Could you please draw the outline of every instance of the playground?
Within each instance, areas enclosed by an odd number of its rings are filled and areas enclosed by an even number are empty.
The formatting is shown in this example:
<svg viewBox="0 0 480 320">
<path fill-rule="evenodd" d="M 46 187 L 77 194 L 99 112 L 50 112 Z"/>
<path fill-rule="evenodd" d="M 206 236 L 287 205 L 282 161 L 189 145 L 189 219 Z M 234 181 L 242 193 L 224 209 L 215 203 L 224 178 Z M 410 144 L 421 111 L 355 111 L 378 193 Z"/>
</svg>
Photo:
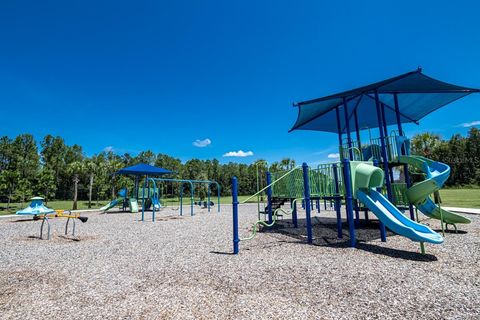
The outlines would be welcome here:
<svg viewBox="0 0 480 320">
<path fill-rule="evenodd" d="M 443 245 L 429 245 L 426 255 L 420 255 L 417 244 L 404 237 L 388 233 L 388 243 L 380 242 L 377 222 L 372 216 L 372 226 L 357 228 L 357 249 L 348 248 L 348 231 L 342 241 L 337 239 L 334 211 L 312 212 L 314 245 L 306 245 L 304 229 L 294 228 L 287 218 L 277 228 L 262 232 L 255 240 L 242 244 L 240 256 L 231 255 L 231 242 L 225 241 L 231 237 L 231 206 L 225 205 L 221 214 L 210 213 L 205 209 L 197 211 L 194 216 L 179 216 L 177 211 L 165 209 L 155 222 L 136 223 L 134 216 L 122 213 L 112 214 L 87 213 L 88 222 L 79 226 L 76 241 L 62 235 L 64 221 L 52 220 L 53 239 L 40 241 L 35 237 L 38 229 L 29 222 L 17 222 L 13 219 L 0 219 L 0 256 L 2 263 L 0 277 L 0 311 L 4 319 L 25 318 L 59 319 L 98 318 L 108 319 L 129 318 L 231 318 L 298 318 L 313 317 L 362 319 L 366 317 L 387 319 L 413 317 L 428 319 L 451 318 L 473 319 L 480 311 L 477 301 L 480 228 L 479 215 L 466 215 L 473 221 L 457 233 L 448 233 Z M 241 235 L 248 235 L 250 223 L 258 217 L 256 204 L 240 205 Z M 426 223 L 434 230 L 440 231 L 440 221 L 431 219 Z M 305 225 L 305 210 L 298 207 L 298 223 Z"/>
<path fill-rule="evenodd" d="M 176 172 L 142 163 L 117 170 L 111 174 L 129 177 L 114 199 L 99 209 L 84 213 L 56 210 L 46 207 L 42 197 L 33 197 L 30 206 L 0 220 L 1 287 L 6 289 L 0 297 L 1 312 L 8 318 L 122 318 L 319 318 L 344 319 L 384 318 L 465 319 L 478 317 L 479 271 L 480 212 L 476 209 L 446 207 L 440 200 L 441 191 L 452 172 L 449 164 L 411 153 L 411 141 L 404 131 L 403 124 L 417 122 L 439 108 L 479 90 L 454 85 L 426 76 L 418 69 L 399 76 L 333 95 L 297 103 L 298 117 L 291 130 L 327 131 L 338 136 L 339 161 L 310 165 L 306 163 L 287 169 L 266 171 L 260 178 L 257 170 L 257 192 L 250 196 L 238 197 L 244 176 L 232 176 L 230 187 L 209 179 L 186 179 L 177 176 Z M 231 189 L 231 204 L 221 202 L 221 188 Z M 58 303 L 69 306 L 67 317 Z"/>
</svg>

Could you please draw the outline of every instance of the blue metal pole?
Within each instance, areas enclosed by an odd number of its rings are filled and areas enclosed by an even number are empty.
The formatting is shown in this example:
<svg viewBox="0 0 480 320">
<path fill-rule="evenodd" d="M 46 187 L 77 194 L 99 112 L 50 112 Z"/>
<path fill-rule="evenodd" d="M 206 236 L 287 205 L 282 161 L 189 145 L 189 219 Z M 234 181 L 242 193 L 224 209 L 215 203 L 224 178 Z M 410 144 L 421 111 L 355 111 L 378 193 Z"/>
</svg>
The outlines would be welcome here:
<svg viewBox="0 0 480 320">
<path fill-rule="evenodd" d="M 309 178 L 308 165 L 304 162 L 302 166 L 303 171 L 304 189 L 305 208 L 306 212 L 306 219 L 307 237 L 307 241 L 309 244 L 313 243 L 312 223 L 311 222 L 311 206 L 310 197 Z"/>
<path fill-rule="evenodd" d="M 395 108 L 397 123 L 398 131 L 400 136 L 403 136 L 404 134 L 401 122 L 400 112 L 398 98 L 397 94 L 395 92 L 394 97 Z M 407 188 L 411 188 L 411 181 L 409 175 L 408 169 L 408 165 L 404 163 L 403 169 L 404 167 L 404 173 L 405 181 Z M 413 205 L 409 202 L 409 211 L 411 220 L 415 221 L 415 217 Z M 400 156 L 401 150 L 397 150 Z M 405 150 L 405 153 L 407 153 L 407 150 Z"/>
<path fill-rule="evenodd" d="M 268 222 L 270 225 L 273 221 L 272 210 L 272 189 L 270 185 L 271 183 L 271 174 L 268 170 L 266 173 L 266 182 L 269 187 L 268 187 L 266 191 L 267 195 L 267 199 L 268 215 Z"/>
<path fill-rule="evenodd" d="M 139 176 L 136 176 L 135 181 L 135 186 L 134 195 L 138 203 L 138 197 L 139 181 Z"/>
<path fill-rule="evenodd" d="M 146 187 L 147 179 L 145 179 L 142 193 L 142 217 L 141 221 L 144 221 L 145 201 L 146 203 L 145 198 L 145 189 Z"/>
<path fill-rule="evenodd" d="M 384 224 L 379 219 L 379 224 L 381 240 L 382 242 L 386 242 L 386 229 Z M 378 167 L 378 162 L 375 158 L 373 162 L 374 166 Z M 377 191 L 380 192 L 381 192 L 381 188 L 377 188 Z"/>
<path fill-rule="evenodd" d="M 340 194 L 339 181 L 338 172 L 338 168 L 337 164 L 333 164 L 332 166 L 335 183 L 335 192 L 336 196 L 335 201 L 335 208 L 337 220 L 337 234 L 338 238 L 343 238 L 342 229 L 341 206 Z"/>
<path fill-rule="evenodd" d="M 153 181 L 154 186 L 154 190 L 152 196 L 152 222 L 155 222 L 155 204 L 153 202 L 153 198 L 155 198 L 156 189 L 155 185 L 155 181 Z M 149 191 L 149 195 L 150 193 L 150 182 L 148 185 L 149 189 L 148 189 Z M 147 177 L 148 179 L 148 176 Z M 150 198 L 150 195 L 149 196 Z"/>
<path fill-rule="evenodd" d="M 401 136 L 403 136 L 403 130 L 401 122 L 401 117 L 399 107 L 398 96 L 395 92 L 393 95 L 394 97 L 395 109 L 397 124 L 400 137 Z"/>
<path fill-rule="evenodd" d="M 239 240 L 238 219 L 238 186 L 237 177 L 233 177 L 232 180 L 232 200 L 233 222 L 233 253 L 238 255 L 239 251 L 239 246 L 240 238 Z"/>
<path fill-rule="evenodd" d="M 377 118 L 379 126 L 381 146 L 381 149 L 383 161 L 383 170 L 385 171 L 385 175 L 388 199 L 391 201 L 393 199 L 391 186 L 389 172 L 389 168 L 386 148 L 385 141 L 384 129 L 382 123 L 382 112 L 378 95 L 378 91 L 376 89 L 375 92 L 375 100 L 376 104 Z"/>
<path fill-rule="evenodd" d="M 385 111 L 385 106 L 382 102 L 381 106 L 382 114 L 382 119 L 384 128 L 385 138 L 385 142 L 387 151 L 387 155 L 389 159 L 390 158 L 392 154 L 391 146 L 391 142 L 389 138 L 388 132 Z M 392 184 L 394 182 L 393 169 L 392 171 L 390 167 L 388 170 L 388 173 Z"/>
<path fill-rule="evenodd" d="M 357 109 L 355 109 L 354 112 L 355 127 L 356 131 L 357 143 L 358 148 L 360 151 L 361 153 L 361 143 L 360 130 L 359 126 L 357 113 Z"/>
<path fill-rule="evenodd" d="M 353 207 L 352 203 L 353 199 L 353 194 L 351 182 L 351 178 L 350 161 L 344 158 L 343 162 L 343 166 L 344 180 L 346 195 L 345 194 L 346 209 L 348 220 L 349 231 L 350 237 L 350 247 L 355 247 L 356 240 L 355 235 L 355 227 L 353 219 Z"/>
<path fill-rule="evenodd" d="M 336 115 L 337 127 L 339 144 L 340 158 L 341 160 L 343 157 L 342 142 L 342 133 L 340 117 L 339 107 L 338 107 L 334 110 L 336 110 Z"/>
<path fill-rule="evenodd" d="M 349 121 L 348 108 L 348 104 L 346 98 L 344 97 L 343 99 L 344 113 L 346 125 L 347 141 L 349 149 L 349 152 L 350 160 L 353 160 L 353 155 L 352 144 Z"/>
</svg>

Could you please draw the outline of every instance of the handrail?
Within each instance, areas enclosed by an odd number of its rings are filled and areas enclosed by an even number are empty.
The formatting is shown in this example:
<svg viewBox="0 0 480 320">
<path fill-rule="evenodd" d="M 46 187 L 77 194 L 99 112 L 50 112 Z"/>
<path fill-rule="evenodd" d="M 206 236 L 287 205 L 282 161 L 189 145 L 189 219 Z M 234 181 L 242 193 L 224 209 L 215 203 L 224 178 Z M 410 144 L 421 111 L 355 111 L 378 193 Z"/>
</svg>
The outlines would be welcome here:
<svg viewBox="0 0 480 320">
<path fill-rule="evenodd" d="M 359 148 L 355 147 L 351 147 L 347 149 L 349 150 L 347 151 L 352 150 L 355 154 L 355 151 L 357 151 L 360 161 L 364 160 L 363 159 L 362 154 Z"/>
<path fill-rule="evenodd" d="M 301 169 L 301 166 L 297 166 L 286 173 L 279 178 L 274 181 L 259 191 L 241 202 L 239 203 L 242 204 L 243 204 L 260 194 L 264 191 L 278 182 L 296 170 Z"/>
</svg>

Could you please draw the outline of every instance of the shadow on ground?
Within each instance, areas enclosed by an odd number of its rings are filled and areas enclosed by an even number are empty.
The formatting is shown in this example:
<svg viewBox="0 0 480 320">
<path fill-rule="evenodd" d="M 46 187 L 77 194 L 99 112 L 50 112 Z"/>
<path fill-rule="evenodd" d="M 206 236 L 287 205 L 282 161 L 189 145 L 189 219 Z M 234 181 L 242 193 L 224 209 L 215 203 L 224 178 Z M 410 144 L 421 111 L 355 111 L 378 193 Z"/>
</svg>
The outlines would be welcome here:
<svg viewBox="0 0 480 320">
<path fill-rule="evenodd" d="M 368 252 L 407 260 L 429 262 L 438 260 L 435 256 L 428 254 L 423 254 L 376 245 L 368 242 L 381 239 L 380 235 L 379 220 L 371 220 L 369 221 L 360 221 L 355 228 L 357 243 L 355 248 Z M 337 238 L 337 223 L 335 218 L 327 217 L 312 217 L 313 246 L 325 246 L 337 248 L 348 248 L 350 237 L 348 231 L 348 223 L 342 222 L 342 238 Z M 296 229 L 290 220 L 284 220 L 280 220 L 271 228 L 264 228 L 259 232 L 281 234 L 293 238 L 291 242 L 287 240 L 282 242 L 295 243 L 306 243 L 306 223 L 305 219 L 298 219 L 298 226 Z M 387 237 L 396 236 L 387 229 Z"/>
</svg>

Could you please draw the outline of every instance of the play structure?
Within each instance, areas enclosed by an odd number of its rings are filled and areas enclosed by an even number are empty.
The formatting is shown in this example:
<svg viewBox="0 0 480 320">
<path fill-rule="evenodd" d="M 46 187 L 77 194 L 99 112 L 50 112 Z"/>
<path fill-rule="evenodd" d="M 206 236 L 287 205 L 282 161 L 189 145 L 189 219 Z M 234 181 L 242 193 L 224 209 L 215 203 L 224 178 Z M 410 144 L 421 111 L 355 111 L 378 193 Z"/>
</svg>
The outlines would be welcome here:
<svg viewBox="0 0 480 320">
<path fill-rule="evenodd" d="M 217 209 L 220 213 L 220 186 L 216 181 L 204 180 L 194 180 L 167 178 L 159 178 L 158 176 L 169 174 L 174 174 L 174 172 L 146 164 L 140 164 L 122 169 L 116 172 L 116 174 L 135 176 L 135 183 L 132 191 L 129 195 L 128 188 L 123 188 L 118 193 L 118 197 L 100 209 L 102 211 L 106 213 L 110 209 L 120 206 L 124 212 L 128 207 L 130 212 L 135 213 L 139 212 L 141 208 L 141 221 L 145 221 L 145 211 L 152 210 L 152 221 L 155 221 L 156 213 L 166 206 L 166 201 L 163 184 L 179 184 L 179 193 L 178 197 L 179 207 L 179 215 L 183 215 L 183 199 L 185 186 L 188 186 L 190 197 L 190 215 L 194 216 L 194 206 L 198 205 L 211 211 L 211 207 L 215 205 L 211 198 L 211 185 L 215 185 L 217 193 L 218 204 Z M 206 187 L 207 201 L 200 200 L 195 201 L 195 188 L 202 185 Z"/>
<path fill-rule="evenodd" d="M 143 192 L 150 190 L 152 190 L 152 194 L 158 194 L 158 190 L 161 190 L 157 187 L 157 183 L 177 183 L 180 185 L 179 194 L 179 214 L 183 216 L 183 201 L 184 185 L 188 185 L 190 192 L 190 215 L 193 216 L 194 214 L 194 207 L 196 204 L 207 209 L 209 213 L 214 203 L 211 199 L 211 186 L 212 184 L 216 186 L 217 196 L 217 211 L 220 212 L 220 187 L 219 183 L 215 181 L 205 180 L 189 180 L 185 179 L 163 178 L 148 178 L 144 186 Z M 207 189 L 207 200 L 205 201 L 200 200 L 195 202 L 195 188 L 200 185 L 204 185 Z M 155 210 L 153 210 L 152 215 L 152 220 L 154 220 L 155 214 Z M 144 218 L 142 211 L 142 222 Z"/>
<path fill-rule="evenodd" d="M 66 218 L 65 229 L 65 235 L 68 235 L 68 228 L 70 220 L 72 220 L 72 236 L 75 236 L 76 226 L 76 221 L 77 219 L 84 223 L 88 221 L 88 217 L 83 217 L 76 213 L 72 213 L 71 211 L 63 210 L 54 210 L 46 207 L 43 202 L 45 198 L 39 197 L 33 197 L 29 206 L 22 210 L 16 212 L 17 215 L 26 216 L 32 216 L 33 221 L 42 220 L 39 238 L 43 240 L 43 234 L 44 226 L 47 225 L 47 240 L 50 240 L 51 236 L 51 228 L 50 224 L 49 219 L 56 218 Z"/>
<path fill-rule="evenodd" d="M 440 189 L 449 177 L 450 169 L 447 164 L 410 154 L 410 142 L 403 130 L 402 123 L 416 123 L 425 116 L 441 107 L 479 90 L 449 84 L 426 76 L 420 69 L 402 75 L 352 90 L 295 104 L 299 109 L 297 121 L 291 130 L 310 130 L 337 133 L 338 138 L 340 161 L 318 165 L 315 169 L 306 164 L 288 171 L 265 174 L 267 186 L 243 202 L 266 192 L 267 203 L 264 212 L 266 219 L 255 222 L 250 236 L 240 239 L 238 224 L 238 182 L 236 176 L 232 180 L 233 208 L 233 253 L 238 254 L 240 241 L 253 239 L 259 226 L 272 227 L 280 216 L 291 215 L 293 227 L 298 227 L 297 204 L 301 202 L 305 209 L 307 242 L 313 243 L 311 211 L 315 202 L 320 213 L 320 201 L 332 203 L 336 214 L 338 238 L 343 238 L 341 207 L 345 203 L 350 247 L 356 244 L 355 227 L 359 225 L 361 211 L 368 222 L 368 213 L 372 213 L 379 219 L 380 239 L 386 242 L 386 229 L 420 243 L 424 253 L 424 243 L 440 244 L 444 241 L 443 236 L 421 223 L 414 213 L 416 209 L 429 218 L 441 220 L 442 233 L 450 225 L 457 231 L 457 224 L 470 223 L 469 219 L 443 209 L 429 197 Z M 413 171 L 421 173 L 423 179 L 414 183 L 409 175 Z M 361 141 L 361 130 L 369 130 L 369 140 Z M 380 136 L 372 139 L 370 130 L 377 128 Z M 404 179 L 394 178 L 398 167 L 403 173 Z M 388 135 L 388 125 L 396 125 L 396 129 Z M 291 209 L 281 208 L 286 203 L 290 204 Z"/>
</svg>

